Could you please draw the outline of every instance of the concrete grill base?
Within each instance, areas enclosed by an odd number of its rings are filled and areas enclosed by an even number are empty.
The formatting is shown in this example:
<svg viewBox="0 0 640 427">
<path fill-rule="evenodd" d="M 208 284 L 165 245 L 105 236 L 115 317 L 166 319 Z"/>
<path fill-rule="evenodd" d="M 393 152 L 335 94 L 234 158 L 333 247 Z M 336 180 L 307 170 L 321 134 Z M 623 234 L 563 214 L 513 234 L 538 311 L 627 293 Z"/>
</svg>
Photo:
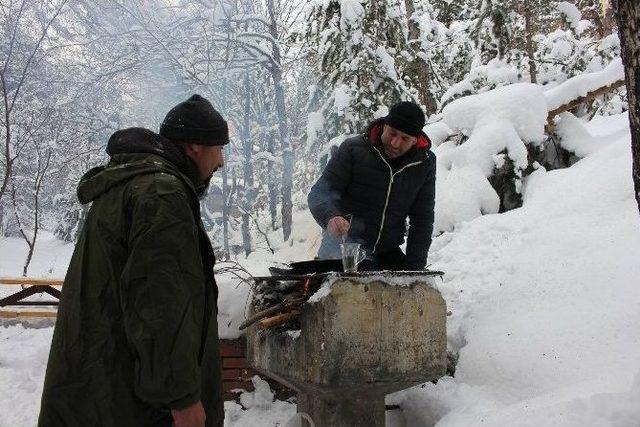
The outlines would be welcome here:
<svg viewBox="0 0 640 427">
<path fill-rule="evenodd" d="M 331 292 L 318 302 L 305 304 L 301 318 L 301 331 L 299 335 L 250 327 L 247 334 L 248 361 L 256 370 L 281 382 L 298 392 L 298 411 L 308 413 L 316 426 L 384 426 L 384 396 L 389 393 L 441 377 L 446 370 L 446 305 L 440 294 L 434 286 L 434 273 L 425 272 L 334 274 L 327 277 Z"/>
</svg>

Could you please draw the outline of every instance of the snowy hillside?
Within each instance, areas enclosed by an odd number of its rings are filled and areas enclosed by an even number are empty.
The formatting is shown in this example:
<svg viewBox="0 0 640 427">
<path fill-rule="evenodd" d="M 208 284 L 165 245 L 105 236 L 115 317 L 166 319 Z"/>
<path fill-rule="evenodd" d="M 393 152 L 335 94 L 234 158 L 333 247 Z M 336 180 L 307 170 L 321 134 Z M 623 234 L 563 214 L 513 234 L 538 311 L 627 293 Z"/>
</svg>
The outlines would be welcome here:
<svg viewBox="0 0 640 427">
<path fill-rule="evenodd" d="M 455 377 L 396 394 L 389 399 L 399 402 L 410 426 L 451 426 L 490 425 L 571 426 L 637 426 L 640 419 L 640 334 L 640 289 L 637 285 L 640 274 L 640 223 L 631 185 L 629 135 L 619 135 L 621 116 L 597 120 L 587 127 L 598 138 L 601 148 L 570 168 L 546 173 L 539 170 L 526 184 L 524 207 L 504 214 L 484 216 L 468 223 L 459 231 L 436 239 L 430 257 L 431 267 L 447 272 L 441 289 L 452 313 L 448 320 L 449 346 L 460 355 Z"/>
<path fill-rule="evenodd" d="M 636 285 L 640 272 L 640 223 L 631 187 L 629 134 L 625 115 L 596 119 L 584 127 L 600 146 L 569 169 L 546 172 L 542 168 L 524 182 L 524 207 L 506 213 L 482 216 L 434 239 L 429 267 L 447 272 L 440 287 L 451 313 L 448 319 L 449 348 L 460 355 L 455 376 L 390 395 L 387 403 L 397 403 L 403 408 L 390 414 L 390 426 L 524 426 L 634 426 L 640 418 L 640 334 L 640 288 Z M 26 329 L 20 325 L 0 327 L 0 426 L 35 425 L 44 372 L 52 329 Z M 227 426 L 282 425 L 295 411 L 295 404 L 273 401 L 264 384 L 258 383 L 258 392 L 244 394 L 245 412 L 235 403 L 227 403 Z M 317 239 L 318 230 L 306 212 L 297 213 L 294 244 L 280 249 L 276 254 L 255 253 L 240 263 L 255 273 L 261 272 L 275 260 L 307 258 Z M 221 335 L 236 336 L 246 299 L 246 289 L 228 278 L 221 280 Z M 42 241 L 34 261 L 34 275 L 61 275 L 72 249 L 50 238 Z M 17 275 L 25 247 L 17 238 L 0 241 L 0 276 Z"/>
</svg>

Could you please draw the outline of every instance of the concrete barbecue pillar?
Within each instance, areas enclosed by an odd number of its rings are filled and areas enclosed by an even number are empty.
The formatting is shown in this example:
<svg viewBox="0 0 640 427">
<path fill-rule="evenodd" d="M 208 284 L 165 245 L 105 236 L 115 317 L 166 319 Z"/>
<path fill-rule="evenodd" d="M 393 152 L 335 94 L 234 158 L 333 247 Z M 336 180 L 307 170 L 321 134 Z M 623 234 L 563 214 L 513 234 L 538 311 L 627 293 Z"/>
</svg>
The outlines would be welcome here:
<svg viewBox="0 0 640 427">
<path fill-rule="evenodd" d="M 337 427 L 349 427 L 358 426 L 385 427 L 385 395 L 378 393 L 368 393 L 359 396 L 323 395 L 299 393 L 297 397 L 298 413 L 306 413 L 310 415 L 316 427 L 326 426 Z M 312 427 L 304 419 L 303 426 Z"/>
<path fill-rule="evenodd" d="M 308 413 L 317 427 L 385 426 L 384 395 L 441 377 L 446 370 L 446 307 L 443 299 L 435 287 L 436 272 L 377 272 L 373 273 L 336 274 L 328 276 L 320 290 L 303 308 L 300 334 L 257 329 L 255 325 L 249 328 L 247 338 L 249 363 L 258 371 L 287 385 L 298 392 L 298 411 Z"/>
</svg>

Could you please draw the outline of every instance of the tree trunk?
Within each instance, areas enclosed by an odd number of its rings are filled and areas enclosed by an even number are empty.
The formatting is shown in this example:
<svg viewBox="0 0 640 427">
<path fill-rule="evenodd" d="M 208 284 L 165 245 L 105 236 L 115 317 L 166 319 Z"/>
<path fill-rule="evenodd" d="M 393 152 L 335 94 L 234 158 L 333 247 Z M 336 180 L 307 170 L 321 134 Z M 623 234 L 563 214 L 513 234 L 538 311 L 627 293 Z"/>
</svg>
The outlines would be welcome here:
<svg viewBox="0 0 640 427">
<path fill-rule="evenodd" d="M 613 4 L 621 43 L 622 57 L 625 69 L 625 76 L 629 108 L 628 112 L 630 121 L 632 154 L 632 173 L 637 204 L 640 212 L 640 4 L 635 0 L 615 0 Z"/>
<path fill-rule="evenodd" d="M 252 158 L 252 146 L 250 125 L 251 103 L 251 91 L 249 73 L 245 72 L 244 80 L 245 92 L 245 99 L 243 125 L 242 133 L 243 137 L 244 164 L 243 169 L 244 180 L 243 193 L 241 201 L 243 207 L 242 218 L 242 226 L 243 248 L 247 256 L 252 252 L 252 246 L 250 230 L 250 215 L 254 182 Z"/>
<path fill-rule="evenodd" d="M 413 0 L 404 0 L 407 14 L 408 34 L 409 46 L 412 52 L 412 60 L 406 67 L 406 71 L 414 87 L 417 89 L 420 103 L 425 106 L 426 112 L 428 116 L 437 112 L 437 103 L 430 89 L 430 73 L 429 66 L 425 59 L 418 55 L 421 51 L 420 39 L 420 30 L 418 24 L 412 17 L 415 11 L 415 5 Z"/>
<path fill-rule="evenodd" d="M 282 204 L 281 209 L 284 241 L 287 241 L 290 237 L 292 229 L 292 196 L 293 174 L 294 155 L 289 138 L 286 117 L 286 112 L 281 63 L 281 53 L 278 45 L 274 42 L 273 45 L 273 59 L 275 63 L 270 69 L 274 84 L 275 97 L 279 131 L 281 140 L 283 163 L 282 186 Z M 273 0 L 267 0 L 267 8 L 270 22 L 269 25 L 269 32 L 273 40 L 278 40 L 278 32 L 275 5 Z"/>
<path fill-rule="evenodd" d="M 532 22 L 534 18 L 534 14 L 530 0 L 525 0 L 524 5 L 525 29 L 525 47 L 528 59 L 528 63 L 531 83 L 537 83 L 537 69 L 535 61 L 535 52 L 533 40 L 535 33 L 534 23 Z"/>
<path fill-rule="evenodd" d="M 4 169 L 2 184 L 0 184 L 0 202 L 5 193 L 11 176 L 12 170 L 11 137 L 11 127 L 10 106 L 4 73 L 0 73 L 0 78 L 2 89 L 4 112 L 4 144 L 3 155 L 5 166 L 5 171 Z"/>
<path fill-rule="evenodd" d="M 228 202 L 230 197 L 229 193 L 230 193 L 228 182 L 228 168 L 223 166 L 222 171 L 223 184 L 222 187 L 223 198 L 222 209 L 223 235 L 223 243 L 224 259 L 230 259 L 229 238 L 229 204 Z"/>
<path fill-rule="evenodd" d="M 277 219 L 278 195 L 278 180 L 274 172 L 276 169 L 276 165 L 274 161 L 270 159 L 268 163 L 270 172 L 268 176 L 269 207 L 269 209 L 271 220 L 271 226 L 272 230 L 276 230 L 278 228 Z M 275 155 L 276 151 L 276 141 L 274 131 L 270 130 L 268 132 L 268 151 L 271 155 Z"/>
<path fill-rule="evenodd" d="M 28 236 L 26 228 L 21 219 L 17 202 L 16 188 L 12 182 L 11 197 L 15 217 L 19 232 L 29 248 L 23 269 L 23 277 L 27 276 L 29 266 L 34 252 L 39 226 L 39 215 L 38 217 L 39 207 L 38 198 L 39 188 L 34 191 L 35 195 L 34 212 L 34 219 L 33 232 L 32 236 Z M 36 187 L 38 181 L 38 177 L 36 177 Z"/>
</svg>

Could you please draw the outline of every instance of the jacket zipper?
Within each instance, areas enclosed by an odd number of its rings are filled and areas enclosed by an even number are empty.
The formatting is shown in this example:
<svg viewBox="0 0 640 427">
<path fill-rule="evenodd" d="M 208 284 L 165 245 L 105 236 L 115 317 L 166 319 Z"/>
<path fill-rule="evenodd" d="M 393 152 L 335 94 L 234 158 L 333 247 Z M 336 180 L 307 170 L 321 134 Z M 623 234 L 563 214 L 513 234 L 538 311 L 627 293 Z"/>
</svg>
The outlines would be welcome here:
<svg viewBox="0 0 640 427">
<path fill-rule="evenodd" d="M 381 159 L 389 169 L 390 177 L 389 185 L 388 185 L 385 203 L 383 210 L 382 215 L 381 221 L 377 238 L 372 251 L 372 255 L 376 250 L 383 230 L 386 217 L 386 211 L 387 209 L 391 191 L 395 176 L 410 167 L 418 165 L 422 163 L 422 161 L 411 163 L 404 166 L 396 172 L 394 174 L 392 168 L 389 164 L 384 158 L 377 148 L 373 147 L 378 154 Z"/>
</svg>

